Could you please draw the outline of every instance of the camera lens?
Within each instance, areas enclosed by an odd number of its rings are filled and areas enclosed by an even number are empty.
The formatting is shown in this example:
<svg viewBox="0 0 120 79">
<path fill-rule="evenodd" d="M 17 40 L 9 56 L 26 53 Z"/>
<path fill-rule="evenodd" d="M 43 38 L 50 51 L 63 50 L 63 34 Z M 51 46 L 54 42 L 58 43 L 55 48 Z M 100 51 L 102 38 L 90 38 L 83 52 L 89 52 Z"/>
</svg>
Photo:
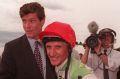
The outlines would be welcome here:
<svg viewBox="0 0 120 79">
<path fill-rule="evenodd" d="M 98 37 L 96 35 L 92 35 L 88 37 L 86 41 L 86 43 L 89 48 L 93 48 L 97 46 L 98 46 Z"/>
</svg>

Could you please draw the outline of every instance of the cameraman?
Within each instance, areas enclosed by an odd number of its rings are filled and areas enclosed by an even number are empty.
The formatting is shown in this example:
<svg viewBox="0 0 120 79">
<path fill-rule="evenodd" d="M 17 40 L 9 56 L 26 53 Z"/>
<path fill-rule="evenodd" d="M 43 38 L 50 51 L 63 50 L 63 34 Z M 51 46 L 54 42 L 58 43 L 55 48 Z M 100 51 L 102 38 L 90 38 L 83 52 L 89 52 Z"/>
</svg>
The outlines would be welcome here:
<svg viewBox="0 0 120 79">
<path fill-rule="evenodd" d="M 113 49 L 114 41 L 116 34 L 117 33 L 113 30 L 108 28 L 104 28 L 106 29 L 103 29 L 99 32 L 98 37 L 99 41 L 98 39 L 98 44 L 94 49 L 95 53 L 91 53 L 91 48 L 89 48 L 89 47 L 86 43 L 85 48 L 85 52 L 83 56 L 82 55 L 82 59 L 84 59 L 84 62 L 82 63 L 86 64 L 94 70 L 94 72 L 98 79 L 117 79 L 117 72 L 119 68 L 120 62 L 120 53 L 117 51 Z"/>
</svg>

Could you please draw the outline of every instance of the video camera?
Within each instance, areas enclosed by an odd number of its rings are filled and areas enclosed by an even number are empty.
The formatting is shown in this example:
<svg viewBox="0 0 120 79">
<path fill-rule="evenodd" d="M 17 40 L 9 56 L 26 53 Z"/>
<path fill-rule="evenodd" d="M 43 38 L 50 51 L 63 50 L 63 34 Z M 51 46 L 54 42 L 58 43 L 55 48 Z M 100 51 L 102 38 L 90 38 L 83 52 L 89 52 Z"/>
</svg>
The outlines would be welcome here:
<svg viewBox="0 0 120 79">
<path fill-rule="evenodd" d="M 91 47 L 91 53 L 95 53 L 94 49 L 97 45 L 98 47 L 99 42 L 98 41 L 99 37 L 97 33 L 98 29 L 98 24 L 97 26 L 96 22 L 92 21 L 88 26 L 89 31 L 91 34 L 86 40 L 86 44 L 90 49 Z"/>
<path fill-rule="evenodd" d="M 98 24 L 97 26 L 96 22 L 92 21 L 88 26 L 89 32 L 92 34 L 86 39 L 86 43 L 88 47 L 93 48 L 97 46 L 98 44 L 98 38 L 99 38 L 97 33 L 98 29 Z"/>
<path fill-rule="evenodd" d="M 92 21 L 94 22 L 91 22 L 88 26 L 89 31 L 91 34 L 86 40 L 86 44 L 90 49 L 91 47 L 91 53 L 95 53 L 94 48 L 98 46 L 99 45 L 99 41 L 98 40 L 106 39 L 107 36 L 110 35 L 112 36 L 112 44 L 109 44 L 112 46 L 115 40 L 116 32 L 113 30 L 109 28 L 105 28 L 99 31 L 99 34 L 97 34 L 98 28 L 98 24 L 97 26 L 96 22 Z"/>
</svg>

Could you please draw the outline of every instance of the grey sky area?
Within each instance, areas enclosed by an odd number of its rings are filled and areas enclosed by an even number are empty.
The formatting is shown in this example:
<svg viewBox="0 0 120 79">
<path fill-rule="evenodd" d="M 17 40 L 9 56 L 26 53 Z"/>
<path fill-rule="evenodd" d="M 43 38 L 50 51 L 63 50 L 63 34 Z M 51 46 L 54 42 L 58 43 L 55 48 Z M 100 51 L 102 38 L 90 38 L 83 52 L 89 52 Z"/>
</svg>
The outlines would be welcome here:
<svg viewBox="0 0 120 79">
<path fill-rule="evenodd" d="M 88 31 L 87 27 L 90 22 L 92 21 L 96 21 L 96 22 L 99 26 L 99 30 L 103 29 L 104 28 L 111 28 L 117 32 L 117 38 L 116 36 L 117 41 L 116 42 L 115 47 L 120 47 L 120 11 L 120 0 L 0 0 L 0 12 L 1 10 L 0 17 L 0 29 L 1 31 L 16 32 L 23 32 L 22 24 L 21 20 L 19 16 L 19 10 L 20 6 L 21 6 L 25 3 L 29 2 L 34 1 L 40 2 L 45 8 L 46 14 L 46 22 L 44 26 L 44 27 L 48 24 L 54 21 L 58 21 L 65 22 L 71 24 L 71 25 L 75 31 L 77 36 L 77 40 L 78 42 L 80 41 L 84 42 L 84 41 L 90 34 Z"/>
</svg>

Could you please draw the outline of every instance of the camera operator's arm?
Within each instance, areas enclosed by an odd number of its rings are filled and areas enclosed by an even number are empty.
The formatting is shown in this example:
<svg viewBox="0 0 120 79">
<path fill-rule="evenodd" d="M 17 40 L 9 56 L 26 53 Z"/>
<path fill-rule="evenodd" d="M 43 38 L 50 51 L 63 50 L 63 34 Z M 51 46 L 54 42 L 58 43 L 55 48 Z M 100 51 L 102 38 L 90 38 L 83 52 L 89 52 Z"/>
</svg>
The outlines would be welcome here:
<svg viewBox="0 0 120 79">
<path fill-rule="evenodd" d="M 101 54 L 101 41 L 99 39 L 99 44 L 96 48 L 95 46 L 96 55 L 97 53 L 98 57 L 100 57 L 100 58 L 104 64 L 108 65 L 108 58 L 106 54 L 105 56 L 102 52 Z"/>
<path fill-rule="evenodd" d="M 85 64 L 87 63 L 88 59 L 89 52 L 90 48 L 89 50 L 88 46 L 85 46 L 85 51 L 81 58 L 82 63 Z"/>
</svg>

